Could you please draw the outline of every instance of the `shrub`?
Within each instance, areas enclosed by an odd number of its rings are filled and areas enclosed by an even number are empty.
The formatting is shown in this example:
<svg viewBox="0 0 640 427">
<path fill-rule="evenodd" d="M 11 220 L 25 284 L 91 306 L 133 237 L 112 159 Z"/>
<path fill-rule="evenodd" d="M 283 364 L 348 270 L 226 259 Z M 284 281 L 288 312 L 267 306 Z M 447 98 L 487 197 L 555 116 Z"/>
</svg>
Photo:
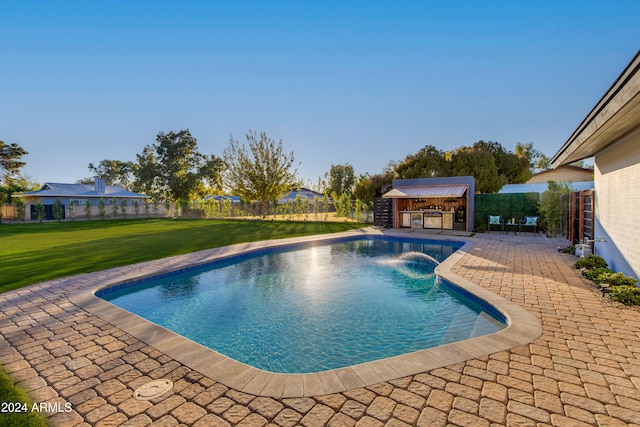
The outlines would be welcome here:
<svg viewBox="0 0 640 427">
<path fill-rule="evenodd" d="M 596 268 L 591 269 L 584 272 L 583 275 L 586 278 L 596 283 L 605 283 L 601 281 L 601 276 L 612 273 L 609 269 L 600 267 L 596 267 Z"/>
<path fill-rule="evenodd" d="M 116 218 L 116 217 L 118 214 L 118 206 L 117 199 L 115 198 L 111 198 L 109 202 L 112 209 L 112 218 Z"/>
<path fill-rule="evenodd" d="M 600 268 L 605 268 L 608 266 L 605 260 L 601 257 L 596 255 L 591 254 L 586 257 L 579 260 L 574 264 L 574 268 L 578 269 L 583 268 L 589 269 Z"/>
<path fill-rule="evenodd" d="M 91 201 L 88 199 L 87 199 L 84 206 L 85 214 L 86 218 L 89 219 L 91 218 L 92 208 Z"/>
<path fill-rule="evenodd" d="M 476 194 L 474 197 L 474 204 L 475 231 L 480 232 L 486 231 L 487 215 L 502 215 L 506 218 L 516 218 L 516 221 L 523 219 L 526 216 L 539 216 L 539 210 L 540 194 L 536 192 L 532 193 L 509 193 L 505 194 L 501 193 Z M 445 200 L 446 203 L 451 203 L 458 199 Z"/>
<path fill-rule="evenodd" d="M 26 215 L 26 207 L 22 199 L 17 199 L 15 202 L 16 206 L 17 214 L 18 219 L 23 222 L 25 221 Z"/>
<path fill-rule="evenodd" d="M 623 285 L 619 286 L 611 287 L 610 297 L 611 295 L 612 300 L 617 301 L 629 306 L 634 305 L 640 305 L 640 288 L 634 286 Z"/>
<path fill-rule="evenodd" d="M 34 211 L 37 219 L 41 222 L 45 219 L 46 215 L 46 211 L 44 205 L 41 203 L 37 203 L 34 208 Z"/>
<path fill-rule="evenodd" d="M 621 273 L 606 272 L 600 276 L 598 282 L 601 283 L 607 283 L 613 287 L 622 286 L 634 286 L 637 284 L 637 280 L 627 276 L 625 274 Z"/>
<path fill-rule="evenodd" d="M 60 199 L 55 199 L 52 210 L 53 216 L 57 221 L 61 221 L 63 217 L 64 211 L 64 206 L 62 203 Z"/>
<path fill-rule="evenodd" d="M 98 204 L 98 209 L 99 217 L 103 220 L 105 219 L 106 215 L 106 207 L 105 202 L 103 198 L 100 198 Z"/>
<path fill-rule="evenodd" d="M 546 230 L 548 235 L 553 236 L 557 236 L 561 234 L 562 213 L 563 209 L 562 196 L 571 192 L 569 183 L 563 182 L 558 183 L 553 181 L 548 181 L 548 189 L 542 193 L 540 201 L 540 207 L 541 225 Z"/>
<path fill-rule="evenodd" d="M 571 245 L 561 249 L 562 254 L 563 253 L 567 253 L 570 254 L 575 255 L 575 251 L 576 249 L 574 245 Z"/>
</svg>

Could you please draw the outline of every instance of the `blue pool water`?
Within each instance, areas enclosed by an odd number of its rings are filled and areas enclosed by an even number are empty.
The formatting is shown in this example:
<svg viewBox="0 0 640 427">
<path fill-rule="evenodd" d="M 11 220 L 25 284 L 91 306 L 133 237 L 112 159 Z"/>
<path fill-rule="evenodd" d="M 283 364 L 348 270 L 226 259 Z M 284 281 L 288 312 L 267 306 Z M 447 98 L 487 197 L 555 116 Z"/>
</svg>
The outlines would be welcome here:
<svg viewBox="0 0 640 427">
<path fill-rule="evenodd" d="M 437 280 L 433 272 L 436 265 L 460 247 L 461 243 L 369 238 L 284 249 L 265 250 L 143 283 L 100 291 L 97 295 L 116 305 L 241 362 L 272 372 L 303 373 L 322 371 L 380 359 L 496 332 L 506 325 L 495 309 L 452 285 Z"/>
</svg>

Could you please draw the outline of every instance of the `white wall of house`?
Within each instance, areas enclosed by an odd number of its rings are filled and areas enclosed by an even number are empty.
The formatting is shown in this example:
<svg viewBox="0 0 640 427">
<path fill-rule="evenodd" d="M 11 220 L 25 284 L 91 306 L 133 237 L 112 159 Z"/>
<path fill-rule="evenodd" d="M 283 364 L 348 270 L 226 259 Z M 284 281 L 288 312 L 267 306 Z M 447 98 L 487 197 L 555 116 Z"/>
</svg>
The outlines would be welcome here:
<svg viewBox="0 0 640 427">
<path fill-rule="evenodd" d="M 596 155 L 594 161 L 596 204 L 595 238 L 604 237 L 607 242 L 595 242 L 595 248 L 596 254 L 601 256 L 609 263 L 609 268 L 615 271 L 619 271 L 636 278 L 640 278 L 640 222 L 637 217 L 640 210 L 640 128 L 628 134 Z"/>
</svg>

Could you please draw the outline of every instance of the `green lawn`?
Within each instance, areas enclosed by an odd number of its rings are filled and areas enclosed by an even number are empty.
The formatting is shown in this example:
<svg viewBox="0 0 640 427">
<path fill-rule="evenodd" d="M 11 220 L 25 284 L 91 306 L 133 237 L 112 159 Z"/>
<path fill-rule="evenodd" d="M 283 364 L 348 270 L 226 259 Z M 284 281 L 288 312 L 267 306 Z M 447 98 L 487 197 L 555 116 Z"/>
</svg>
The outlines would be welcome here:
<svg viewBox="0 0 640 427">
<path fill-rule="evenodd" d="M 0 293 L 42 281 L 155 259 L 243 242 L 336 232 L 359 228 L 364 224 L 328 222 L 242 221 L 218 220 L 143 219 L 139 220 L 107 220 L 21 224 L 0 224 Z"/>
<path fill-rule="evenodd" d="M 25 391 L 20 388 L 15 386 L 12 380 L 4 371 L 0 366 L 0 404 L 4 403 L 7 406 L 2 408 L 2 412 L 0 412 L 0 425 L 6 427 L 46 427 L 46 421 L 44 416 L 37 411 L 33 411 L 34 407 L 32 402 L 27 395 Z"/>
</svg>

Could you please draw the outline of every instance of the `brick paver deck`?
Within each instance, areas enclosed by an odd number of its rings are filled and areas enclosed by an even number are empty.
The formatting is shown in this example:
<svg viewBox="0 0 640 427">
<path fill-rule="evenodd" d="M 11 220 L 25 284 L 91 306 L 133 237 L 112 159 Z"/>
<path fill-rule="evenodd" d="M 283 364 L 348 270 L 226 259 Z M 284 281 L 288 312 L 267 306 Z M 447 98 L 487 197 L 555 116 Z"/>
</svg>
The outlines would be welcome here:
<svg viewBox="0 0 640 427">
<path fill-rule="evenodd" d="M 640 313 L 635 310 L 604 303 L 600 295 L 587 287 L 556 251 L 556 243 L 543 238 L 496 235 L 474 237 L 475 247 L 454 267 L 453 272 L 522 306 L 539 319 L 544 333 L 530 344 L 375 385 L 312 398 L 273 398 L 248 394 L 229 388 L 195 371 L 71 303 L 67 297 L 71 287 L 89 283 L 102 272 L 48 282 L 0 295 L 0 365 L 38 401 L 50 404 L 50 424 L 57 426 L 231 426 L 446 426 L 548 425 L 567 426 L 596 425 L 609 426 L 640 425 Z M 174 381 L 171 391 L 149 401 L 136 400 L 132 394 L 139 386 L 158 378 Z M 123 274 L 135 267 L 118 269 Z"/>
</svg>

